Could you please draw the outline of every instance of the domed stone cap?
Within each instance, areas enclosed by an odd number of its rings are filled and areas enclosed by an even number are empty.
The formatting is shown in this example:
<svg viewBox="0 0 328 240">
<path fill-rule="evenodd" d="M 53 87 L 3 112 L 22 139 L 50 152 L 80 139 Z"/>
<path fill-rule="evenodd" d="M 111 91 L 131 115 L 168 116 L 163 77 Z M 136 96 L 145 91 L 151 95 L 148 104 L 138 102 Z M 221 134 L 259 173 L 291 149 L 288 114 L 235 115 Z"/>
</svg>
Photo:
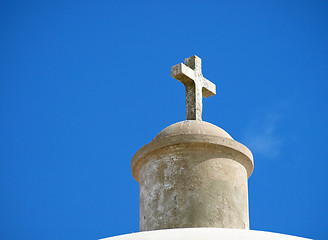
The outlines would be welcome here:
<svg viewBox="0 0 328 240">
<path fill-rule="evenodd" d="M 225 131 L 219 127 L 207 122 L 195 120 L 186 120 L 171 125 L 164 129 L 149 143 L 144 146 L 136 152 L 131 161 L 131 165 L 133 177 L 139 182 L 139 170 L 144 163 L 149 160 L 152 153 L 158 154 L 158 150 L 163 149 L 163 150 L 170 146 L 176 146 L 177 149 L 183 145 L 197 144 L 200 145 L 204 144 L 211 148 L 218 149 L 225 149 L 224 152 L 231 154 L 237 159 L 234 160 L 238 161 L 246 167 L 248 177 L 251 175 L 254 167 L 253 156 L 250 150 L 242 144 L 236 141 Z M 173 147 L 170 151 L 175 151 Z"/>
<path fill-rule="evenodd" d="M 215 125 L 204 121 L 190 120 L 186 120 L 184 121 L 178 122 L 167 127 L 160 132 L 154 139 L 155 140 L 166 137 L 170 137 L 180 135 L 196 134 L 203 135 L 212 136 L 216 136 L 233 140 L 233 139 L 226 131 Z"/>
</svg>

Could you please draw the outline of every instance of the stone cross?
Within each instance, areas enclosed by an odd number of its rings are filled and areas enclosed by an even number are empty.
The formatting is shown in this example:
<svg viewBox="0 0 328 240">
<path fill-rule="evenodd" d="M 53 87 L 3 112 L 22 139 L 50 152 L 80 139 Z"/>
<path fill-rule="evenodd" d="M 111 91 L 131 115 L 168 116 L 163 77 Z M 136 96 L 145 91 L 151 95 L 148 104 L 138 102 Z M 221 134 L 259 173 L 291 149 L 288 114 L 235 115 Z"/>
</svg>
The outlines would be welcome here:
<svg viewBox="0 0 328 240">
<path fill-rule="evenodd" d="M 185 64 L 181 63 L 171 67 L 171 76 L 179 81 L 185 85 L 186 91 L 186 120 L 202 120 L 202 99 L 203 95 L 206 98 L 212 96 L 216 94 L 216 85 L 211 82 L 203 77 L 202 73 L 201 64 L 201 58 L 194 56 L 185 59 Z"/>
</svg>

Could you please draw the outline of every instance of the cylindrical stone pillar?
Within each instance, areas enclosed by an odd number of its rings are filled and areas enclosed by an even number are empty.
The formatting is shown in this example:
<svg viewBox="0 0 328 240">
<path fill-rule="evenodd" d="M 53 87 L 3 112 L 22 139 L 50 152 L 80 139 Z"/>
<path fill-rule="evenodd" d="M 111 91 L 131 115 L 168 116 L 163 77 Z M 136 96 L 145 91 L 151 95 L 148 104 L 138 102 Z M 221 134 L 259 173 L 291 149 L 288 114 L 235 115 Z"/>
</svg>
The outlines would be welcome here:
<svg viewBox="0 0 328 240">
<path fill-rule="evenodd" d="M 248 186 L 247 181 L 253 170 L 253 156 L 249 149 L 240 143 L 234 140 L 222 129 L 212 124 L 202 121 L 188 120 L 173 124 L 162 131 L 148 144 L 141 148 L 134 156 L 131 163 L 133 176 L 139 183 L 140 191 L 140 231 L 176 228 L 208 227 L 249 229 L 248 198 Z"/>
</svg>

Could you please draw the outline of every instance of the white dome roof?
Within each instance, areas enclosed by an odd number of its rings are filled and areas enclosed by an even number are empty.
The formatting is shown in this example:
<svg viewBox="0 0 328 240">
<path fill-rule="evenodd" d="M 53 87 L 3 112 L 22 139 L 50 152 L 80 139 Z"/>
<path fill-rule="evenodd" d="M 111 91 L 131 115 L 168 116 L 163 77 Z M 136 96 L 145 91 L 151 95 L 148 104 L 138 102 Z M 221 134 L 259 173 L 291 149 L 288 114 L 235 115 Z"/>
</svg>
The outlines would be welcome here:
<svg viewBox="0 0 328 240">
<path fill-rule="evenodd" d="M 202 239 L 211 240 L 265 240 L 302 240 L 311 239 L 304 238 L 288 235 L 276 233 L 262 231 L 248 230 L 237 229 L 219 228 L 178 228 L 176 229 L 171 229 L 141 232 L 122 235 L 103 239 L 101 240 L 169 240 L 186 240 L 184 239 L 193 240 L 204 240 Z"/>
</svg>

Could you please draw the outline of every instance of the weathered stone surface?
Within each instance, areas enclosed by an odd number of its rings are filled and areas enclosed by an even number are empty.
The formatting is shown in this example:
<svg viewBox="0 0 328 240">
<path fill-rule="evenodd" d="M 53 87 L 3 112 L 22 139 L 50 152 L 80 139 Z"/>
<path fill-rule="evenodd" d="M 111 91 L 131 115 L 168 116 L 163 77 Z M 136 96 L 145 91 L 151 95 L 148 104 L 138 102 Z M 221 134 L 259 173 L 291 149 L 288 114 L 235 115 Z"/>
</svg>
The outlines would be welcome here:
<svg viewBox="0 0 328 240">
<path fill-rule="evenodd" d="M 223 130 L 211 124 L 200 121 L 184 121 L 170 126 L 157 135 L 153 141 L 142 148 L 135 154 L 132 160 L 132 171 L 134 178 L 140 183 L 140 231 L 174 228 L 203 227 L 213 227 L 249 229 L 247 179 L 253 171 L 253 158 L 251 152 L 243 145 L 235 141 Z"/>
<path fill-rule="evenodd" d="M 201 59 L 195 55 L 191 57 L 185 59 L 185 64 L 181 63 L 176 65 L 171 68 L 171 76 L 178 80 L 184 84 L 186 89 L 186 120 L 202 120 L 202 99 L 203 95 L 206 98 L 212 96 L 216 94 L 216 88 L 215 84 L 214 84 L 202 76 Z"/>
<path fill-rule="evenodd" d="M 268 232 L 262 231 L 246 230 L 234 229 L 212 228 L 185 228 L 181 229 L 173 229 L 152 231 L 135 233 L 128 234 L 107 238 L 102 240 L 187 240 L 185 239 L 192 240 L 251 240 L 305 240 L 309 238 L 298 237 L 289 235 Z"/>
</svg>

